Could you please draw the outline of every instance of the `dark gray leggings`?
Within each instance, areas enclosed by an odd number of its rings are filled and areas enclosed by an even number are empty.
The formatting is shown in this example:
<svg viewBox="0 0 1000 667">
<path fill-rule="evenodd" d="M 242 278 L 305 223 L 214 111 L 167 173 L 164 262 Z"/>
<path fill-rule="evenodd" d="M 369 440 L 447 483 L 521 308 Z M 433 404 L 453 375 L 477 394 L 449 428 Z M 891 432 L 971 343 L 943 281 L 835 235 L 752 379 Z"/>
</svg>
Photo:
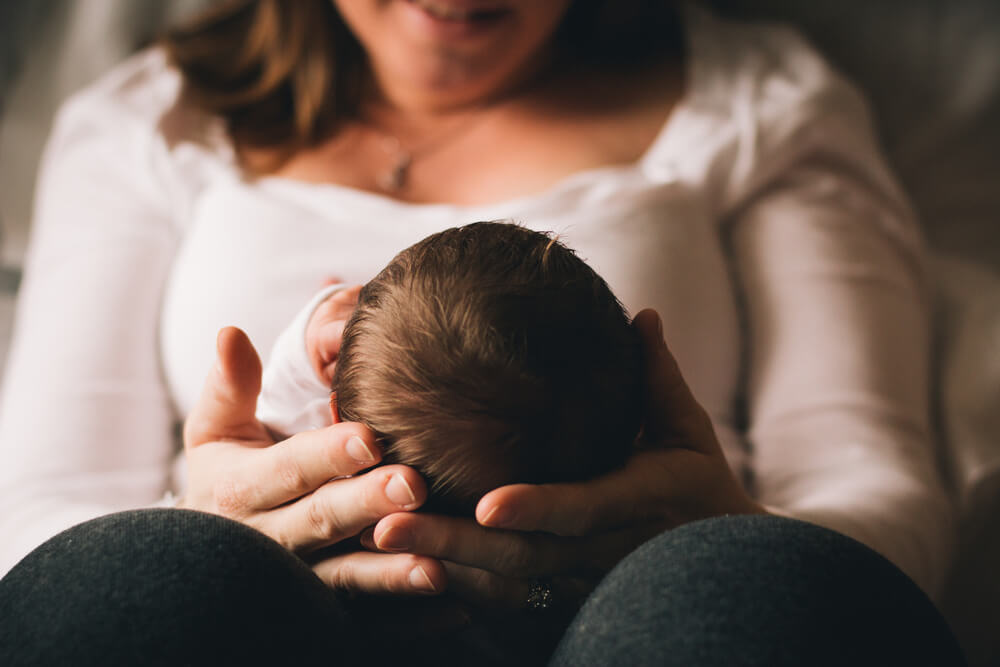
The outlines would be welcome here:
<svg viewBox="0 0 1000 667">
<path fill-rule="evenodd" d="M 331 665 L 380 664 L 380 656 L 393 664 L 439 664 L 451 656 L 459 664 L 489 664 L 436 640 L 424 655 L 411 645 L 400 651 L 370 617 L 361 624 L 347 601 L 330 592 L 304 563 L 261 534 L 237 523 L 206 514 L 177 510 L 141 510 L 107 516 L 72 528 L 38 548 L 0 581 L 0 665 L 21 665 Z M 767 665 L 964 665 L 959 648 L 935 607 L 905 575 L 871 550 L 838 534 L 805 523 L 772 517 L 727 517 L 698 522 L 661 534 L 632 553 L 603 580 L 564 632 L 551 662 L 556 665 Z M 519 636 L 510 636 L 510 646 L 522 644 Z M 524 664 L 523 655 L 509 664 Z"/>
</svg>

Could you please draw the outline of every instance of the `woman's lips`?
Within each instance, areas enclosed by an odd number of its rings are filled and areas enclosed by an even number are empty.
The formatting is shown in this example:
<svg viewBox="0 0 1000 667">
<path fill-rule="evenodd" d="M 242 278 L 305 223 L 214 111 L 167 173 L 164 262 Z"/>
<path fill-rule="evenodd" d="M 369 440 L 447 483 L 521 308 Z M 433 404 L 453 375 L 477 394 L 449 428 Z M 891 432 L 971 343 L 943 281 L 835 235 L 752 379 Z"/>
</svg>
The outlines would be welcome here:
<svg viewBox="0 0 1000 667">
<path fill-rule="evenodd" d="M 448 2 L 448 0 L 407 0 L 408 4 L 416 11 L 430 28 L 440 32 L 441 36 L 456 37 L 469 37 L 481 34 L 499 23 L 511 14 L 510 10 L 502 7 L 477 5 L 467 2 Z"/>
</svg>

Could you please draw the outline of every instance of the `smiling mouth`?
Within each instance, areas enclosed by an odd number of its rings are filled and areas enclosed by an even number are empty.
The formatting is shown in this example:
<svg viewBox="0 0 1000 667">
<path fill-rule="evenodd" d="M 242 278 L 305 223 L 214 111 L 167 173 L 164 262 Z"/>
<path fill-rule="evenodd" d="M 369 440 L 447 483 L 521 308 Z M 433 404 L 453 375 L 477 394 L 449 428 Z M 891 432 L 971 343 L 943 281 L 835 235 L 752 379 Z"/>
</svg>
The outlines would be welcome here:
<svg viewBox="0 0 1000 667">
<path fill-rule="evenodd" d="M 451 22 L 480 22 L 494 20 L 507 14 L 509 10 L 493 8 L 462 8 L 447 4 L 440 4 L 432 0 L 407 0 L 417 6 L 434 19 Z"/>
</svg>

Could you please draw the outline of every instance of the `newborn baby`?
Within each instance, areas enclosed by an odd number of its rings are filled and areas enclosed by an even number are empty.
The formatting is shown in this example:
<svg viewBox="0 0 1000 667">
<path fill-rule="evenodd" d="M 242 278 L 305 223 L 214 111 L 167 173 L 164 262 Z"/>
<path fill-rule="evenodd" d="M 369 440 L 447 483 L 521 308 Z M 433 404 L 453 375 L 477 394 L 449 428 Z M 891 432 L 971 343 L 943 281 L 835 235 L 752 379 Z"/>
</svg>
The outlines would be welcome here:
<svg viewBox="0 0 1000 667">
<path fill-rule="evenodd" d="M 380 436 L 386 451 L 383 461 L 412 465 L 429 480 L 432 495 L 427 505 L 439 511 L 471 515 L 480 496 L 497 487 L 516 482 L 537 483 L 588 479 L 622 465 L 638 432 L 641 406 L 639 344 L 622 306 L 599 275 L 555 238 L 510 223 L 480 222 L 434 234 L 398 254 L 359 294 L 357 305 L 345 328 L 339 350 L 324 349 L 322 337 L 304 335 L 303 319 L 313 317 L 310 328 L 336 316 L 330 308 L 315 307 L 328 292 L 314 302 L 276 345 L 267 369 L 258 416 L 276 431 L 288 432 L 328 424 L 333 419 L 363 422 Z M 335 359 L 332 381 L 333 400 L 319 376 L 327 360 Z"/>
</svg>

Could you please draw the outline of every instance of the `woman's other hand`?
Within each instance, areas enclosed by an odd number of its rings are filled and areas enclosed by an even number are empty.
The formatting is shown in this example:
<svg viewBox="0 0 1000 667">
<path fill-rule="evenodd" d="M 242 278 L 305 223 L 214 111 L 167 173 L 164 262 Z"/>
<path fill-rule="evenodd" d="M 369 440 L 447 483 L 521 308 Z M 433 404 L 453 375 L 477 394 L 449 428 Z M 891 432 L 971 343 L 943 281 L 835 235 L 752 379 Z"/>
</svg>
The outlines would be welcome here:
<svg viewBox="0 0 1000 667">
<path fill-rule="evenodd" d="M 320 380 L 328 387 L 332 384 L 336 360 L 339 354 L 344 328 L 355 309 L 362 286 L 357 285 L 339 290 L 321 303 L 313 313 L 307 326 L 305 336 L 307 355 L 311 365 Z"/>
<path fill-rule="evenodd" d="M 504 486 L 485 495 L 476 506 L 476 521 L 420 514 L 393 514 L 381 520 L 361 541 L 368 546 L 385 551 L 421 554 L 446 561 L 450 591 L 482 605 L 516 607 L 525 605 L 534 579 L 543 578 L 553 587 L 553 600 L 577 604 L 612 566 L 643 542 L 662 531 L 698 519 L 729 514 L 765 513 L 764 509 L 746 494 L 728 467 L 709 417 L 692 395 L 664 341 L 660 319 L 653 310 L 638 313 L 633 323 L 642 338 L 645 363 L 646 413 L 638 450 L 621 469 L 594 480 L 581 483 Z"/>
<path fill-rule="evenodd" d="M 645 417 L 637 451 L 622 469 L 592 481 L 578 484 L 514 485 L 495 490 L 484 497 L 477 506 L 477 518 L 483 525 L 517 530 L 550 532 L 557 535 L 580 536 L 631 526 L 638 521 L 652 521 L 667 529 L 698 519 L 729 514 L 763 513 L 764 509 L 750 498 L 736 479 L 724 457 L 709 416 L 693 396 L 664 340 L 659 316 L 653 310 L 643 310 L 633 321 L 641 337 L 646 370 L 645 387 Z"/>
<path fill-rule="evenodd" d="M 301 555 L 338 543 L 348 546 L 325 558 L 314 558 L 313 570 L 331 586 L 360 592 L 410 594 L 432 594 L 444 589 L 445 576 L 441 563 L 432 558 L 412 555 L 386 555 L 357 550 L 344 543 L 389 514 L 414 510 L 426 500 L 427 490 L 422 478 L 412 468 L 390 464 L 363 473 L 381 460 L 381 452 L 371 431 L 358 423 L 342 423 L 298 434 L 278 443 L 254 415 L 261 384 L 261 361 L 245 333 L 230 327 L 219 332 L 217 363 L 208 376 L 202 395 L 184 426 L 184 438 L 188 472 L 188 489 L 178 507 L 214 513 L 247 524 Z"/>
</svg>

